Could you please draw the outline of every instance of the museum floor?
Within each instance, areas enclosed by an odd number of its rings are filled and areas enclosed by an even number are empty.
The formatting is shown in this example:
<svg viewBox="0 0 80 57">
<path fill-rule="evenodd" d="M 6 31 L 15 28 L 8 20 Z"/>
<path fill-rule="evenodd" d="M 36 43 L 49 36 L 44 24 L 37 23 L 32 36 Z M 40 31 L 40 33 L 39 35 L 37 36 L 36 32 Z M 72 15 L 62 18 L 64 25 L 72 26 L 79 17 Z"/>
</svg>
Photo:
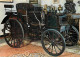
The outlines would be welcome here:
<svg viewBox="0 0 80 57">
<path fill-rule="evenodd" d="M 0 41 L 0 57 L 37 57 L 35 56 L 40 57 L 40 56 L 44 57 L 42 56 L 47 57 L 52 57 L 50 56 L 45 52 L 41 46 L 40 39 L 39 41 L 35 41 L 31 42 L 32 43 L 21 48 L 12 48 L 8 46 L 3 38 L 1 38 Z M 77 46 L 67 47 L 66 48 L 65 52 L 61 55 L 58 57 L 80 57 L 80 46 L 79 45 L 75 45 Z"/>
</svg>

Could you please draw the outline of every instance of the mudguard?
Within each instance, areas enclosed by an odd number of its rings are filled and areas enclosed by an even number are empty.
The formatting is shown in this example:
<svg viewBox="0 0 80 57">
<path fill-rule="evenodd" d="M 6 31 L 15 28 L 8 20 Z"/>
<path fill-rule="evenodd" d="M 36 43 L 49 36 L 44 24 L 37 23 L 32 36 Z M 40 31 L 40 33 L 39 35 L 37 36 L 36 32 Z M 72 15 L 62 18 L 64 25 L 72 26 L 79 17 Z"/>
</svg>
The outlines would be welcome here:
<svg viewBox="0 0 80 57">
<path fill-rule="evenodd" d="M 22 15 L 17 16 L 19 15 L 9 14 L 11 15 L 7 15 L 2 21 L 1 24 L 3 24 L 9 19 L 23 19 L 22 16 Z"/>
<path fill-rule="evenodd" d="M 3 24 L 9 19 L 18 19 L 18 20 L 23 22 L 26 23 L 26 22 L 22 16 L 21 14 L 17 15 L 11 14 L 12 15 L 8 15 L 2 20 L 1 24 Z"/>
<path fill-rule="evenodd" d="M 7 15 L 2 21 L 1 24 L 3 24 L 8 20 L 11 15 Z"/>
</svg>

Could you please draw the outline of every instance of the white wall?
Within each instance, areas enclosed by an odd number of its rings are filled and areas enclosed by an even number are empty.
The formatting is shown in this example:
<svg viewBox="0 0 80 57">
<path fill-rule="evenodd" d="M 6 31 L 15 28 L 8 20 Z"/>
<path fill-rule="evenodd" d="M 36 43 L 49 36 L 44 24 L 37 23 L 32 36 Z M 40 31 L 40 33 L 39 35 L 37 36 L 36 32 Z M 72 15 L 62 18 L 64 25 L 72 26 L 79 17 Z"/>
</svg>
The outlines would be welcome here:
<svg viewBox="0 0 80 57">
<path fill-rule="evenodd" d="M 16 3 L 24 2 L 25 4 L 25 2 L 29 3 L 29 0 L 14 0 L 14 2 L 12 3 L 2 3 L 0 2 L 0 24 L 1 22 L 4 18 L 5 16 L 4 4 L 12 4 L 16 6 Z M 58 5 L 60 4 L 64 7 L 65 0 L 60 0 L 60 3 L 59 4 L 54 4 L 53 4 L 53 0 L 41 0 L 41 4 L 44 5 L 45 4 L 50 5 L 54 5 L 54 6 L 58 7 Z M 76 3 L 76 7 L 77 13 L 80 13 L 80 7 L 78 3 L 77 2 L 80 0 L 74 0 L 75 4 Z M 1 23 L 0 26 L 0 34 L 2 34 L 1 30 L 3 27 L 3 25 Z M 16 7 L 15 8 L 16 10 Z"/>
<path fill-rule="evenodd" d="M 75 0 L 74 1 L 75 4 L 76 2 L 76 10 L 77 12 L 75 13 L 80 13 L 80 7 L 78 3 L 78 1 L 80 1 L 80 0 Z"/>
</svg>

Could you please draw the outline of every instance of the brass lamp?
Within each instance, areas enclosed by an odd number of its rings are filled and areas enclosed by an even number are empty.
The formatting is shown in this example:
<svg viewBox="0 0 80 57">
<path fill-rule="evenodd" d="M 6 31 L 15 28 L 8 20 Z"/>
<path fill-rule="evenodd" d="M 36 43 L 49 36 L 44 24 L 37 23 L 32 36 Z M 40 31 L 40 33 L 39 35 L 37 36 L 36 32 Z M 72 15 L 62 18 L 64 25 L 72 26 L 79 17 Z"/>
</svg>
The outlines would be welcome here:
<svg viewBox="0 0 80 57">
<path fill-rule="evenodd" d="M 44 11 L 46 15 L 47 13 L 47 4 L 44 5 Z"/>
<path fill-rule="evenodd" d="M 60 4 L 58 8 L 59 14 L 61 10 L 62 11 L 63 10 L 63 6 L 62 8 Z"/>
</svg>

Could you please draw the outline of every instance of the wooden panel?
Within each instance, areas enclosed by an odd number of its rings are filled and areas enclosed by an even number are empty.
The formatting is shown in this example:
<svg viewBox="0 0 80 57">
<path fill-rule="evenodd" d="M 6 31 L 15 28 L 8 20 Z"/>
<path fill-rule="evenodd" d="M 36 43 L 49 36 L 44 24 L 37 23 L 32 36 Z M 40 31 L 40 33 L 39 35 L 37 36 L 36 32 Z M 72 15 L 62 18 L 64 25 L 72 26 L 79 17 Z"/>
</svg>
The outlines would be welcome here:
<svg viewBox="0 0 80 57">
<path fill-rule="evenodd" d="M 26 11 L 21 9 L 18 9 L 18 13 L 21 13 L 22 15 L 26 15 Z"/>
</svg>

